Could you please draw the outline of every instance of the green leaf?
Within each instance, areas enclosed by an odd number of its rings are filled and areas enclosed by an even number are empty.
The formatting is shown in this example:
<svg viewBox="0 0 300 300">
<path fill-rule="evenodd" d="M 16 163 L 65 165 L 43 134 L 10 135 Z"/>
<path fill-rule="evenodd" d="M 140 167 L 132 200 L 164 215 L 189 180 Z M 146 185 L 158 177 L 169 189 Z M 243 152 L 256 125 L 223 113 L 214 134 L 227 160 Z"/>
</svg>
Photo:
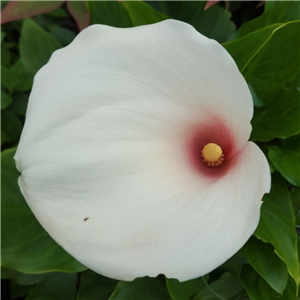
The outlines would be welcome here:
<svg viewBox="0 0 300 300">
<path fill-rule="evenodd" d="M 173 300 L 188 300 L 195 294 L 200 291 L 200 289 L 204 286 L 204 282 L 202 278 L 202 277 L 194 279 L 183 282 L 180 282 L 176 279 L 170 279 L 166 278 L 166 282 L 168 291 L 172 299 Z"/>
<path fill-rule="evenodd" d="M 9 68 L 2 66 L 1 65 L 2 81 L 2 85 L 11 92 L 16 91 L 28 91 L 31 89 L 33 82 L 33 78 L 32 76 L 28 76 L 25 72 L 24 67 L 21 61 L 17 60 L 13 66 Z"/>
<path fill-rule="evenodd" d="M 258 141 L 269 141 L 275 138 L 286 138 L 296 134 L 300 134 L 300 124 L 299 120 L 300 112 L 300 90 L 284 88 L 277 94 L 273 102 L 266 106 L 258 108 L 255 108 L 253 118 L 251 122 L 253 127 L 253 130 L 251 134 L 251 140 Z"/>
<path fill-rule="evenodd" d="M 242 269 L 244 259 L 242 253 L 239 251 L 229 259 L 223 264 L 217 268 L 217 270 L 222 272 L 223 273 L 228 271 L 234 275 L 239 276 Z"/>
<path fill-rule="evenodd" d="M 76 34 L 72 31 L 68 29 L 55 25 L 54 26 L 50 26 L 49 29 L 50 32 L 57 40 L 62 46 L 66 46 L 72 42 L 76 36 Z"/>
<path fill-rule="evenodd" d="M 2 220 L 2 248 L 1 265 L 5 267 L 12 268 L 24 273 L 40 273 L 53 271 L 74 272 L 81 271 L 87 269 L 67 253 L 57 244 L 53 240 L 44 230 L 33 215 L 25 201 L 19 189 L 17 181 L 20 174 L 16 169 L 14 159 L 15 149 L 10 149 L 2 152 L 1 156 L 2 168 L 2 188 L 1 192 L 2 198 L 2 208 L 1 212 Z"/>
<path fill-rule="evenodd" d="M 91 24 L 103 24 L 112 26 L 117 27 L 132 27 L 132 22 L 126 9 L 124 5 L 119 1 L 88 1 L 88 5 L 91 16 Z"/>
<path fill-rule="evenodd" d="M 161 13 L 160 13 L 152 8 L 147 4 L 145 2 L 139 1 L 122 1 L 121 3 L 123 4 L 127 11 L 133 25 L 133 26 L 137 26 L 150 24 L 159 22 L 169 18 L 167 16 Z"/>
<path fill-rule="evenodd" d="M 87 271 L 82 273 L 81 278 L 79 289 L 76 300 L 90 300 L 94 299 L 101 300 L 107 300 L 113 292 L 115 288 L 118 281 L 97 274 L 90 270 Z"/>
<path fill-rule="evenodd" d="M 119 282 L 115 290 L 109 299 L 110 300 L 155 300 L 171 300 L 166 287 L 164 278 L 160 277 L 154 278 L 145 277 L 143 278 L 138 278 L 131 282 Z"/>
<path fill-rule="evenodd" d="M 18 60 L 13 66 L 10 70 L 10 75 L 12 87 L 13 90 L 20 91 L 28 91 L 31 89 L 33 82 L 33 77 L 26 74 L 25 71 L 24 67 L 21 61 L 22 60 Z"/>
<path fill-rule="evenodd" d="M 300 187 L 300 175 L 299 177 L 300 171 L 300 135 L 296 135 L 287 139 L 282 142 L 282 145 L 276 146 L 269 146 L 269 157 L 272 162 L 274 166 L 281 174 L 284 178 L 292 184 Z"/>
<path fill-rule="evenodd" d="M 287 286 L 282 296 L 273 290 L 261 276 L 257 273 L 255 271 L 250 265 L 245 265 L 242 272 L 241 277 L 244 286 L 251 300 L 276 300 L 274 299 L 283 300 L 297 300 L 296 293 L 296 286 L 291 277 L 289 277 Z"/>
<path fill-rule="evenodd" d="M 203 288 L 202 288 L 200 292 L 196 294 L 193 298 L 193 300 L 209 300 L 224 299 L 228 300 L 235 299 L 242 293 L 243 289 L 242 285 L 238 277 L 237 277 L 229 272 L 225 272 L 219 279 L 214 281 L 208 285 L 208 284 Z"/>
<path fill-rule="evenodd" d="M 297 74 L 300 63 L 300 42 L 298 38 L 300 27 L 300 21 L 296 21 L 288 23 L 272 25 L 252 33 L 238 40 L 224 44 L 224 46 L 234 59 L 249 85 L 253 93 L 258 96 L 261 101 L 264 105 L 271 103 L 278 92 L 289 81 L 293 80 Z"/>
<path fill-rule="evenodd" d="M 28 74 L 33 76 L 41 67 L 47 63 L 50 57 L 53 52 L 61 47 L 60 43 L 50 34 L 44 30 L 36 23 L 30 19 L 26 19 L 24 22 L 21 33 L 20 46 L 20 53 L 21 59 L 25 69 Z"/>
<path fill-rule="evenodd" d="M 274 290 L 281 294 L 284 290 L 286 286 L 288 278 L 288 272 L 286 266 L 282 260 L 274 253 L 274 248 L 272 245 L 263 242 L 252 236 L 249 241 L 246 243 L 242 249 L 242 252 L 247 260 L 251 265 L 266 281 Z"/>
<path fill-rule="evenodd" d="M 10 92 L 14 91 L 13 90 L 11 79 L 11 72 L 9 68 L 4 66 L 1 66 L 1 86 L 2 86 L 8 90 Z"/>
<path fill-rule="evenodd" d="M 260 239 L 265 242 L 271 243 L 275 247 L 275 252 L 285 263 L 291 276 L 292 276 L 298 285 L 300 281 L 299 270 L 299 265 L 297 249 L 297 236 L 295 228 L 295 218 L 290 196 L 285 183 L 278 173 L 272 175 L 272 188 L 270 194 L 265 195 L 263 199 L 263 204 L 261 210 L 261 215 L 260 222 L 257 229 L 254 234 Z"/>
<path fill-rule="evenodd" d="M 238 31 L 234 35 L 232 38 L 239 38 L 259 29 L 275 23 L 285 23 L 291 21 L 300 19 L 300 7 L 298 1 L 266 1 L 265 6 L 265 10 L 263 14 L 257 18 L 246 23 L 242 25 Z"/>
<path fill-rule="evenodd" d="M 29 96 L 26 94 L 17 92 L 13 94 L 13 101 L 9 108 L 12 112 L 19 116 L 25 116 L 27 108 L 28 100 Z"/>
<path fill-rule="evenodd" d="M 245 68 L 251 61 L 259 52 L 265 45 L 276 31 L 285 25 L 279 24 L 273 24 L 257 31 L 251 33 L 247 36 L 240 38 L 240 39 L 224 43 L 223 44 L 224 47 L 234 59 L 241 73 Z"/>
<path fill-rule="evenodd" d="M 2 129 L 5 133 L 5 141 L 10 143 L 17 142 L 19 139 L 21 134 L 22 128 L 22 123 L 18 117 L 12 112 L 9 110 L 3 110 L 5 111 L 1 111 L 1 125 Z"/>
<path fill-rule="evenodd" d="M 104 24 L 116 27 L 128 27 L 137 26 L 159 22 L 168 18 L 168 17 L 152 8 L 147 4 L 141 1 L 122 1 L 118 2 L 112 1 L 89 1 L 89 8 L 91 15 L 91 24 Z"/>
<path fill-rule="evenodd" d="M 33 285 L 39 283 L 45 279 L 51 273 L 37 274 L 27 274 L 19 272 L 13 269 L 7 268 L 1 268 L 1 278 L 12 280 L 16 283 L 20 285 Z"/>
<path fill-rule="evenodd" d="M 74 300 L 76 296 L 76 290 L 77 276 L 76 274 L 72 274 L 54 273 L 49 276 L 35 287 L 29 294 L 26 298 L 26 300 L 55 300 L 59 299 L 68 300 Z"/>
<path fill-rule="evenodd" d="M 164 9 L 163 12 L 170 17 L 174 19 L 180 20 L 190 24 L 198 31 L 207 37 L 212 38 L 220 42 L 224 42 L 227 41 L 235 29 L 234 23 L 230 21 L 231 13 L 225 10 L 219 5 L 215 5 L 206 10 L 204 10 L 206 3 L 205 1 L 164 1 L 163 4 Z"/>
<path fill-rule="evenodd" d="M 10 1 L 3 9 L 1 13 L 1 24 L 2 24 L 16 20 L 33 17 L 34 16 L 56 10 L 59 7 L 65 2 L 63 1 L 42 1 L 44 2 L 38 1 Z"/>
<path fill-rule="evenodd" d="M 2 90 L 1 91 L 1 110 L 6 109 L 12 102 L 12 97 L 11 95 L 7 93 Z"/>
</svg>

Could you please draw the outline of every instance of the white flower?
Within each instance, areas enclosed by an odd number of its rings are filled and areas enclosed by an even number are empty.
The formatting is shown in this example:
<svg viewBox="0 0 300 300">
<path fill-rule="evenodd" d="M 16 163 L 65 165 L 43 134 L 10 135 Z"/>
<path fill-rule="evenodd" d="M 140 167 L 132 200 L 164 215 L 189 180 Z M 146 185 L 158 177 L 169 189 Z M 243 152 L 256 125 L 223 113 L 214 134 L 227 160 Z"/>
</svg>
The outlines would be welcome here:
<svg viewBox="0 0 300 300">
<path fill-rule="evenodd" d="M 92 270 L 113 278 L 127 280 L 146 275 L 155 276 L 161 273 L 183 281 L 206 274 L 223 263 L 242 247 L 257 227 L 262 195 L 270 190 L 270 175 L 267 161 L 260 149 L 248 140 L 251 130 L 250 121 L 253 113 L 252 100 L 247 86 L 234 61 L 218 43 L 203 36 L 186 23 L 170 20 L 156 24 L 127 29 L 121 29 L 98 25 L 91 26 L 80 33 L 71 45 L 55 52 L 47 65 L 37 73 L 30 98 L 25 126 L 15 159 L 21 174 L 19 184 L 23 194 L 36 217 L 53 238 L 68 252 Z"/>
</svg>

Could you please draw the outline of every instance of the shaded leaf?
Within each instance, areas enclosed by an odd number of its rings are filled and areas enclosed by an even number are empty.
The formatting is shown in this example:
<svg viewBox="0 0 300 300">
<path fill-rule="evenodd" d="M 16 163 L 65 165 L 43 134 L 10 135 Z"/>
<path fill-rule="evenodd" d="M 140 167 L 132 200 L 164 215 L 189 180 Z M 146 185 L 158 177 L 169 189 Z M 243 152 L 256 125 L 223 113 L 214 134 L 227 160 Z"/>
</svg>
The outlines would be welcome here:
<svg viewBox="0 0 300 300">
<path fill-rule="evenodd" d="M 2 129 L 5 133 L 5 141 L 11 143 L 16 142 L 18 141 L 21 134 L 22 128 L 22 123 L 18 117 L 12 112 L 9 110 L 5 110 L 1 112 L 1 127 Z"/>
<path fill-rule="evenodd" d="M 118 282 L 118 281 L 97 274 L 90 270 L 82 273 L 81 278 L 79 289 L 76 300 L 107 300 L 113 292 Z"/>
<path fill-rule="evenodd" d="M 75 274 L 53 273 L 35 287 L 29 294 L 26 298 L 26 300 L 55 300 L 59 299 L 68 300 L 74 300 L 76 296 L 76 291 L 77 275 Z"/>
<path fill-rule="evenodd" d="M 1 146 L 6 140 L 6 134 L 2 129 L 1 132 Z"/>
<path fill-rule="evenodd" d="M 9 3 L 5 6 L 1 12 L 1 24 L 21 19 L 28 18 L 41 14 L 53 11 L 60 7 L 65 1 L 9 1 Z"/>
<path fill-rule="evenodd" d="M 123 4 L 127 11 L 133 25 L 133 26 L 137 26 L 150 24 L 159 22 L 169 18 L 167 16 L 161 13 L 160 13 L 152 8 L 147 4 L 145 2 L 139 1 L 122 1 L 121 3 Z"/>
<path fill-rule="evenodd" d="M 2 208 L 1 212 L 2 222 L 2 249 L 1 262 L 2 266 L 15 269 L 24 273 L 39 273 L 53 271 L 77 272 L 87 269 L 67 253 L 57 244 L 53 240 L 45 231 L 38 222 L 27 205 L 21 193 L 17 183 L 18 178 L 20 174 L 16 169 L 13 157 L 15 153 L 15 149 L 10 149 L 2 152 L 1 157 L 3 177 L 2 178 L 2 188 L 1 192 L 2 198 Z"/>
<path fill-rule="evenodd" d="M 4 66 L 1 66 L 1 85 L 9 91 L 12 92 L 13 90 L 13 88 L 11 80 L 11 72 L 9 68 Z"/>
<path fill-rule="evenodd" d="M 66 46 L 72 42 L 76 36 L 76 34 L 72 31 L 68 29 L 58 26 L 54 25 L 49 27 L 49 30 L 52 35 L 62 46 Z"/>
<path fill-rule="evenodd" d="M 292 184 L 300 187 L 300 175 L 299 177 L 300 171 L 300 135 L 296 135 L 287 139 L 283 141 L 282 145 L 276 146 L 272 146 L 268 147 L 269 149 L 269 157 L 272 162 L 274 166 L 281 174 L 284 178 Z"/>
<path fill-rule="evenodd" d="M 11 54 L 9 48 L 8 50 L 5 43 L 2 43 L 1 46 L 1 65 L 4 66 L 9 66 L 11 62 Z"/>
<path fill-rule="evenodd" d="M 170 279 L 166 278 L 166 282 L 168 291 L 172 299 L 173 300 L 188 300 L 195 294 L 200 291 L 200 289 L 204 286 L 204 282 L 202 278 L 202 277 L 194 279 L 183 282 L 180 282 L 176 279 Z"/>
<path fill-rule="evenodd" d="M 110 300 L 142 300 L 140 299 L 147 300 L 171 300 L 166 287 L 165 282 L 163 277 L 152 278 L 146 277 L 138 278 L 131 282 L 119 282 L 115 290 L 109 299 Z"/>
<path fill-rule="evenodd" d="M 10 74 L 12 89 L 16 91 L 28 91 L 31 89 L 33 82 L 33 78 L 25 73 L 24 67 L 21 61 L 22 60 L 17 60 L 17 61 L 10 70 Z"/>
<path fill-rule="evenodd" d="M 241 272 L 244 260 L 242 253 L 239 251 L 229 259 L 223 264 L 219 267 L 218 266 L 217 270 L 222 272 L 222 273 L 230 271 L 229 272 L 234 275 L 239 276 L 240 272 Z"/>
<path fill-rule="evenodd" d="M 12 280 L 18 284 L 21 285 L 33 285 L 39 283 L 45 279 L 51 273 L 35 274 L 27 274 L 19 272 L 13 269 L 7 268 L 1 268 L 1 278 Z"/>
<path fill-rule="evenodd" d="M 205 1 L 164 1 L 164 8 L 163 12 L 171 18 L 183 21 L 192 25 L 194 28 L 207 37 L 215 39 L 220 42 L 224 42 L 227 41 L 235 29 L 234 23 L 230 21 L 231 13 L 219 6 L 220 5 L 215 5 L 204 11 L 206 3 Z"/>
<path fill-rule="evenodd" d="M 297 300 L 296 293 L 296 286 L 291 277 L 289 277 L 287 287 L 282 295 L 274 291 L 261 276 L 257 273 L 255 271 L 250 265 L 246 265 L 243 269 L 241 276 L 242 281 L 245 288 L 251 300 L 273 300 L 277 299 L 286 300 Z"/>
<path fill-rule="evenodd" d="M 61 47 L 60 43 L 50 34 L 44 30 L 37 24 L 31 19 L 25 19 L 21 33 L 20 46 L 20 54 L 22 62 L 27 73 L 33 76 L 41 67 L 47 63 L 50 57 L 53 52 Z"/>
<path fill-rule="evenodd" d="M 253 94 L 257 95 L 261 102 L 265 105 L 273 101 L 274 97 L 283 86 L 289 81 L 293 80 L 297 74 L 300 63 L 300 42 L 298 36 L 300 29 L 300 22 L 296 21 L 279 25 L 275 24 L 254 32 L 238 40 L 224 44 L 224 46 L 234 59 L 249 85 Z"/>
<path fill-rule="evenodd" d="M 300 124 L 299 120 L 300 112 L 300 93 L 297 89 L 293 89 L 295 90 L 284 88 L 277 94 L 273 102 L 266 106 L 258 108 L 255 108 L 254 115 L 251 123 L 253 127 L 253 130 L 251 134 L 251 139 L 255 141 L 269 141 L 275 138 L 286 138 L 296 134 L 300 134 Z"/>
<path fill-rule="evenodd" d="M 6 33 L 1 31 L 1 43 L 2 43 L 4 38 L 6 35 Z"/>
<path fill-rule="evenodd" d="M 297 1 L 266 1 L 265 6 L 265 10 L 263 14 L 257 18 L 246 23 L 242 25 L 240 29 L 234 34 L 232 38 L 239 38 L 259 29 L 275 23 L 284 23 L 295 20 L 300 20 L 300 7 Z"/>
<path fill-rule="evenodd" d="M 243 287 L 238 277 L 237 277 L 229 272 L 225 272 L 220 278 L 214 281 L 208 285 L 208 284 L 198 293 L 193 298 L 193 300 L 210 300 L 223 299 L 230 300 L 234 298 L 235 299 L 242 293 L 243 289 Z"/>
<path fill-rule="evenodd" d="M 16 283 L 13 281 L 11 281 L 10 284 L 10 299 L 17 299 L 25 297 L 29 294 L 34 287 L 34 285 L 20 285 Z"/>
<path fill-rule="evenodd" d="M 103 24 L 112 26 L 117 27 L 132 27 L 132 23 L 130 18 L 126 9 L 122 3 L 118 1 L 88 1 L 89 10 L 91 15 L 91 21 L 90 19 L 91 24 Z"/>
<path fill-rule="evenodd" d="M 242 249 L 242 253 L 243 253 L 247 260 L 251 265 L 266 281 L 274 290 L 281 294 L 284 290 L 286 286 L 288 278 L 288 272 L 286 266 L 282 260 L 274 253 L 274 248 L 272 245 L 263 242 L 252 236 L 249 241 L 246 243 Z"/>
<path fill-rule="evenodd" d="M 8 93 L 7 93 L 2 90 L 1 91 L 1 110 L 6 109 L 12 102 L 12 96 Z"/>
<path fill-rule="evenodd" d="M 23 93 L 18 93 L 18 92 L 13 94 L 13 101 L 9 109 L 14 113 L 19 116 L 25 116 L 27 108 L 28 102 L 28 95 Z"/>
<path fill-rule="evenodd" d="M 272 175 L 272 188 L 270 194 L 265 195 L 263 199 L 263 204 L 261 210 L 261 215 L 260 222 L 257 229 L 254 234 L 260 239 L 265 242 L 271 243 L 275 247 L 275 252 L 286 264 L 289 272 L 297 284 L 300 282 L 299 269 L 299 265 L 297 249 L 297 235 L 295 229 L 295 218 L 290 196 L 285 183 L 278 173 Z"/>
<path fill-rule="evenodd" d="M 67 1 L 67 8 L 71 15 L 74 19 L 80 31 L 89 26 L 90 22 L 90 14 L 87 8 L 87 2 L 85 1 Z"/>
</svg>

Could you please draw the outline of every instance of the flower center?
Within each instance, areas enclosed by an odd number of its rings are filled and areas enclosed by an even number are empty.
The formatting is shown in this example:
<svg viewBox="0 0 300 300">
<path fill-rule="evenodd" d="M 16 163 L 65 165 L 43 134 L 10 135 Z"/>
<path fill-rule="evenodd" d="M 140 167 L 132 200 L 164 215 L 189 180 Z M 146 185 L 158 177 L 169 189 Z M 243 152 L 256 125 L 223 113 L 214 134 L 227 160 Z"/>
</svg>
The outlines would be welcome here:
<svg viewBox="0 0 300 300">
<path fill-rule="evenodd" d="M 201 156 L 205 164 L 210 167 L 215 167 L 220 165 L 224 160 L 224 155 L 221 147 L 218 145 L 214 143 L 207 143 L 203 148 L 201 152 Z"/>
</svg>

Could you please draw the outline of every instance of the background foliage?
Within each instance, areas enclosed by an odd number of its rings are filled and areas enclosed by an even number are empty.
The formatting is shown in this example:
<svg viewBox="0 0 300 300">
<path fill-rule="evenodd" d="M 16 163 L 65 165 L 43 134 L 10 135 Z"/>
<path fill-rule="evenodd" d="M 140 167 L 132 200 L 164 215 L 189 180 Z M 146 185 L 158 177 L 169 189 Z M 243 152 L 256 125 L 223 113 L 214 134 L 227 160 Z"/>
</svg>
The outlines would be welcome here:
<svg viewBox="0 0 300 300">
<path fill-rule="evenodd" d="M 296 300 L 297 288 L 300 282 L 299 267 L 299 256 L 300 246 L 297 231 L 300 225 L 300 49 L 300 3 L 296 1 L 260 2 L 225 1 L 208 7 L 207 2 L 193 2 L 145 1 L 126 2 L 80 1 L 12 2 L 2 1 L 1 56 L 1 90 L 2 198 L 2 277 L 3 299 L 84 300 L 215 300 L 219 299 L 234 300 L 275 300 Z M 156 278 L 139 278 L 131 282 L 120 282 L 101 276 L 87 269 L 68 254 L 51 239 L 32 214 L 20 192 L 17 183 L 19 174 L 14 165 L 13 157 L 24 123 L 28 99 L 34 76 L 39 69 L 47 62 L 53 51 L 69 44 L 79 32 L 90 24 L 105 24 L 118 27 L 129 27 L 158 22 L 168 18 L 178 19 L 191 24 L 201 33 L 220 42 L 233 57 L 246 80 L 252 93 L 254 104 L 253 131 L 251 137 L 263 150 L 269 161 L 272 174 L 272 189 L 270 194 L 264 196 L 260 223 L 255 233 L 241 250 L 224 264 L 206 276 L 181 283 L 174 279 L 168 279 L 161 275 Z"/>
</svg>

